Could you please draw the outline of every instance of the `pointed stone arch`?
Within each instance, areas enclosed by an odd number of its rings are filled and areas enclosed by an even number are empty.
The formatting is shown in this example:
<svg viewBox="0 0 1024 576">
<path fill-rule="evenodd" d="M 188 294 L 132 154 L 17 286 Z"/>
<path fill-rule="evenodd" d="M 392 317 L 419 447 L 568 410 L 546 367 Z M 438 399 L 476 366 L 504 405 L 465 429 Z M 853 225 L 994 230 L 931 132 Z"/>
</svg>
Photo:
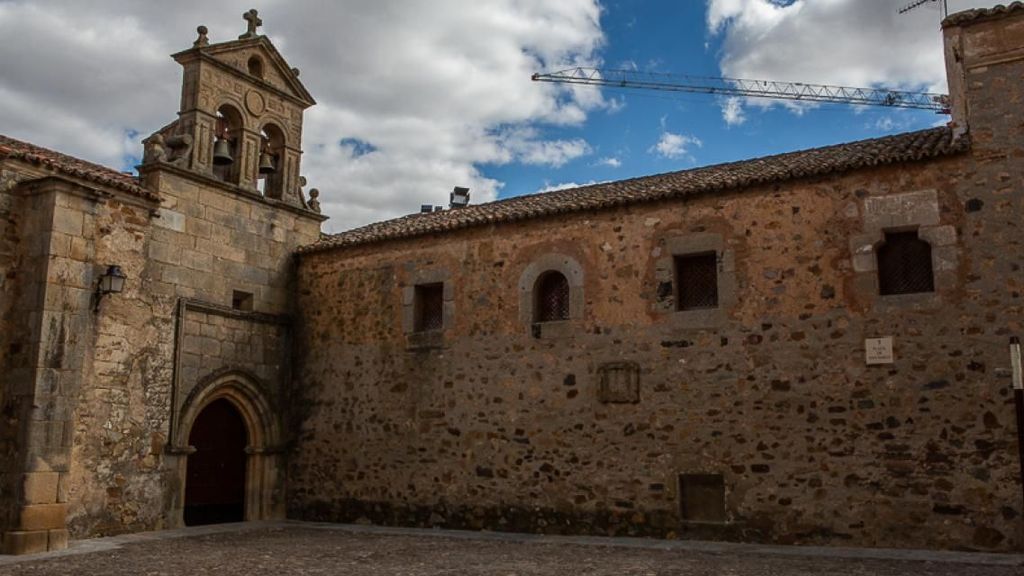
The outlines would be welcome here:
<svg viewBox="0 0 1024 576">
<path fill-rule="evenodd" d="M 282 440 L 281 425 L 257 377 L 247 371 L 234 369 L 217 372 L 203 379 L 194 387 L 182 406 L 171 442 L 171 453 L 179 456 L 176 467 L 178 483 L 177 497 L 172 501 L 168 522 L 173 526 L 183 526 L 188 455 L 196 450 L 189 444 L 189 436 L 197 417 L 208 405 L 218 400 L 227 400 L 238 412 L 244 421 L 248 436 L 246 472 L 244 520 L 249 521 L 284 518 L 284 513 L 281 466 Z"/>
</svg>

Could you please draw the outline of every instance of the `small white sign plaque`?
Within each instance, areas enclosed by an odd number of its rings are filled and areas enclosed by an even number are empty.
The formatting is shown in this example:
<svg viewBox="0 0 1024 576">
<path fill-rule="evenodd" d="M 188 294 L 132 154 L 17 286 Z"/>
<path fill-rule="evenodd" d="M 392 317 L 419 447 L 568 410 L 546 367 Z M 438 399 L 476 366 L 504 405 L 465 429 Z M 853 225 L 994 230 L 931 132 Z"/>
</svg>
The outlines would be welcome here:
<svg viewBox="0 0 1024 576">
<path fill-rule="evenodd" d="M 870 365 L 883 364 L 892 364 L 894 360 L 893 349 L 893 339 L 890 335 L 889 337 L 871 338 L 865 339 L 865 348 L 866 364 Z"/>
</svg>

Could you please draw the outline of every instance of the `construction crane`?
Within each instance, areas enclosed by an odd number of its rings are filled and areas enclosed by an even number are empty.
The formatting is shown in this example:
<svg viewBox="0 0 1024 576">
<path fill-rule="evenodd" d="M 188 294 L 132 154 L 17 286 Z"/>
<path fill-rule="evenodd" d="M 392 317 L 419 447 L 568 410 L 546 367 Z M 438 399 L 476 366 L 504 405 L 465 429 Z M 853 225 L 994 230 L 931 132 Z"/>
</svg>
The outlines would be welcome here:
<svg viewBox="0 0 1024 576">
<path fill-rule="evenodd" d="M 861 105 L 930 110 L 943 114 L 949 114 L 949 100 L 948 95 L 894 90 L 879 88 L 859 88 L 813 84 L 718 77 L 707 77 L 627 70 L 621 70 L 578 67 L 550 73 L 534 73 L 532 81 L 608 87 L 712 94 L 733 97 L 747 97 Z"/>
<path fill-rule="evenodd" d="M 948 4 L 947 0 L 916 0 L 898 10 L 899 14 L 905 14 L 914 10 L 926 4 L 941 2 L 940 6 L 943 19 L 948 16 Z"/>
</svg>

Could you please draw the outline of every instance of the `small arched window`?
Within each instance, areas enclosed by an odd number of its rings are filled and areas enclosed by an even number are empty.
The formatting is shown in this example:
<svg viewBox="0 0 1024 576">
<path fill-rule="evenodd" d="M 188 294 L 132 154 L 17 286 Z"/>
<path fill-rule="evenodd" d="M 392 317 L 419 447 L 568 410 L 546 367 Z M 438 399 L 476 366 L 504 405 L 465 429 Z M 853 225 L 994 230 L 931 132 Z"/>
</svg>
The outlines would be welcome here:
<svg viewBox="0 0 1024 576">
<path fill-rule="evenodd" d="M 891 295 L 934 292 L 934 279 L 930 244 L 919 238 L 917 231 L 885 233 L 885 243 L 877 249 L 879 293 L 883 295 Z"/>
<path fill-rule="evenodd" d="M 247 64 L 248 73 L 253 76 L 262 79 L 264 78 L 264 68 L 262 59 L 255 55 L 250 57 Z"/>
<path fill-rule="evenodd" d="M 570 289 L 568 280 L 563 274 L 557 271 L 549 271 L 540 275 L 536 282 L 535 294 L 536 300 L 534 308 L 534 322 L 546 322 L 568 320 L 570 316 Z"/>
</svg>

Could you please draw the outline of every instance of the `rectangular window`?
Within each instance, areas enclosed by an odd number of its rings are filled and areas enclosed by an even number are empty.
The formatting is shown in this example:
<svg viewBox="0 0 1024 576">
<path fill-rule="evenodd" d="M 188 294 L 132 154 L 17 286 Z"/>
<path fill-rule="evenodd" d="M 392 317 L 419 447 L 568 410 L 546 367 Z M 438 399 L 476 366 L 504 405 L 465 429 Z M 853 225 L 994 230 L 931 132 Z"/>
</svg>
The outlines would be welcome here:
<svg viewBox="0 0 1024 576">
<path fill-rule="evenodd" d="M 674 256 L 676 292 L 676 310 L 692 310 L 718 308 L 718 270 L 716 253 L 709 253 Z"/>
<path fill-rule="evenodd" d="M 443 301 L 444 287 L 443 283 L 415 285 L 414 302 L 414 330 L 418 332 L 443 329 Z"/>
<path fill-rule="evenodd" d="M 877 260 L 879 291 L 881 295 L 890 295 L 934 292 L 934 278 L 930 243 L 920 239 L 917 230 L 907 232 L 885 232 L 885 242 L 877 250 Z"/>
<path fill-rule="evenodd" d="M 232 308 L 241 311 L 253 311 L 253 294 L 247 292 L 235 290 L 232 296 Z"/>
<path fill-rule="evenodd" d="M 724 480 L 722 474 L 680 474 L 679 479 L 680 509 L 681 518 L 685 521 L 694 522 L 708 522 L 721 523 L 726 521 Z"/>
</svg>

